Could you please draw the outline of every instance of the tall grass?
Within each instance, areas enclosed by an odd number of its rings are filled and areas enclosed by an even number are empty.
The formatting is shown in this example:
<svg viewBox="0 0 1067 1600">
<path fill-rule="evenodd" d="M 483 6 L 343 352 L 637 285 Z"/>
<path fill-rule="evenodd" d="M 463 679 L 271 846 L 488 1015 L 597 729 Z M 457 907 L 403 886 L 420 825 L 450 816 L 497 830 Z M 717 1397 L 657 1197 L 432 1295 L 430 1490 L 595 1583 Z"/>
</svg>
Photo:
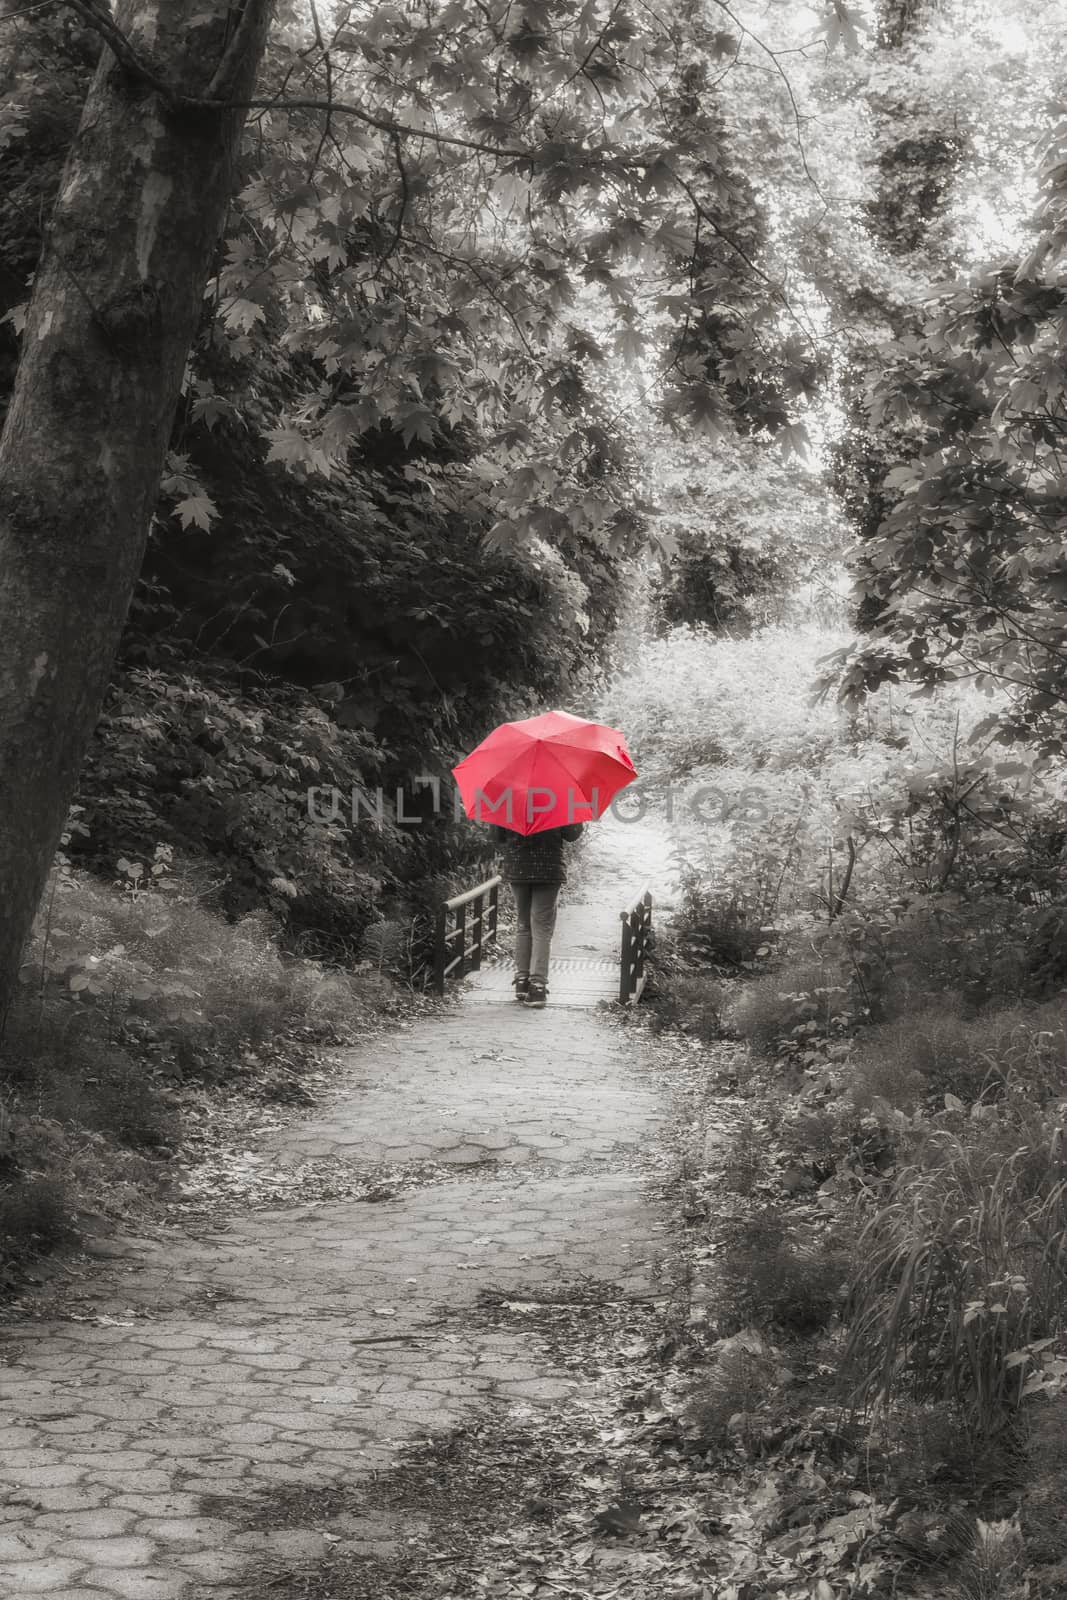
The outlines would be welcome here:
<svg viewBox="0 0 1067 1600">
<path fill-rule="evenodd" d="M 950 1398 L 965 1410 L 980 1433 L 995 1432 L 1007 1412 L 1019 1406 L 1032 1365 L 1026 1349 L 1036 1341 L 1056 1338 L 1067 1329 L 1067 1169 L 1058 1128 L 1049 1135 L 1035 1112 L 1027 1128 L 1008 1121 L 962 1135 L 940 1131 L 930 1137 L 923 1159 L 900 1173 L 895 1198 L 880 1207 L 860 1234 L 847 1315 L 851 1326 L 845 1359 L 859 1366 L 858 1396 L 867 1403 L 884 1403 L 905 1394 L 921 1400 Z"/>
</svg>

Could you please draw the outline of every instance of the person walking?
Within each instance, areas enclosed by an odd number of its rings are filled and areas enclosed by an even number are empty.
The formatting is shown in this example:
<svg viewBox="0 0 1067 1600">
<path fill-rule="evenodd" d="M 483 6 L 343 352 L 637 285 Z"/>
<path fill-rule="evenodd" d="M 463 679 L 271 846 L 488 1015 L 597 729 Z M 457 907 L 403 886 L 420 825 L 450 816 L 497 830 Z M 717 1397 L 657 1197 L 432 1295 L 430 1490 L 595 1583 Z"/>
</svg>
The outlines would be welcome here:
<svg viewBox="0 0 1067 1600">
<path fill-rule="evenodd" d="M 514 980 L 517 999 L 533 1006 L 545 1006 L 550 947 L 559 893 L 565 879 L 564 846 L 580 838 L 585 824 L 573 821 L 576 813 L 588 813 L 591 822 L 600 818 L 616 794 L 638 777 L 621 731 L 563 711 L 549 711 L 527 718 L 501 723 L 452 769 L 466 817 L 493 828 L 502 857 L 501 876 L 512 885 L 518 912 Z"/>
<path fill-rule="evenodd" d="M 501 876 L 511 885 L 516 906 L 517 920 L 514 954 L 516 1000 L 532 1007 L 544 1007 L 547 1002 L 547 982 L 551 941 L 555 926 L 559 895 L 566 878 L 564 846 L 576 841 L 583 832 L 583 823 L 573 823 L 524 836 L 503 826 L 493 825 L 492 829 L 502 852 Z"/>
</svg>

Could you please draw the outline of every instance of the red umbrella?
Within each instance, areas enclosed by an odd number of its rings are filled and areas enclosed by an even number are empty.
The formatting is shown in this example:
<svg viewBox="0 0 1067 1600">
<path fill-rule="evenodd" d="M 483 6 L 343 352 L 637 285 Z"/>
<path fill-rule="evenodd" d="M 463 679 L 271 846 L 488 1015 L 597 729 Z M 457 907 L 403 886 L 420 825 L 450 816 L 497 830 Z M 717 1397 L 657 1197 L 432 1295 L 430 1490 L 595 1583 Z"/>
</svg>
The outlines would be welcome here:
<svg viewBox="0 0 1067 1600">
<path fill-rule="evenodd" d="M 555 710 L 541 715 L 500 725 L 453 770 L 469 818 L 505 826 L 523 835 L 599 818 L 616 794 L 638 776 L 620 731 Z"/>
</svg>

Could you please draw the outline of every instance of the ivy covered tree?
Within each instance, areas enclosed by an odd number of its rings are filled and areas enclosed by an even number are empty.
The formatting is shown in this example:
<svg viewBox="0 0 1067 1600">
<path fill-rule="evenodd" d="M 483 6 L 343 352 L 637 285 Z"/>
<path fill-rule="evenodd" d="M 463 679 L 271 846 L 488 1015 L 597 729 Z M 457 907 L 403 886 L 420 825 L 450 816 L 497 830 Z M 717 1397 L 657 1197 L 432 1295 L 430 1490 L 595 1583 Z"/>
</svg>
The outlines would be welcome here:
<svg viewBox="0 0 1067 1600">
<path fill-rule="evenodd" d="M 70 8 L 111 39 L 92 82 L 44 243 L 0 447 L 0 876 L 5 902 L 0 924 L 0 1017 L 5 1010 L 24 945 L 102 700 L 139 566 L 188 352 L 201 315 L 204 285 L 233 188 L 244 111 L 263 54 L 271 8 L 267 0 L 205 11 L 199 0 L 145 0 L 120 6 L 116 19 L 86 4 Z"/>
<path fill-rule="evenodd" d="M 851 298 L 856 321 L 846 356 L 838 364 L 837 381 L 844 417 L 831 448 L 831 482 L 861 541 L 873 537 L 895 503 L 895 495 L 885 477 L 900 448 L 907 424 L 891 413 L 871 414 L 870 387 L 881 366 L 883 343 L 887 337 L 903 338 L 919 325 L 921 300 L 933 282 L 950 274 L 957 245 L 951 206 L 969 139 L 954 104 L 937 95 L 928 75 L 920 70 L 934 8 L 925 0 L 881 0 L 877 11 L 872 53 L 877 64 L 866 90 L 872 129 L 868 160 L 872 191 L 859 208 L 862 224 L 889 268 L 878 291 L 865 287 Z M 861 599 L 856 612 L 859 627 L 871 622 L 870 601 Z"/>
</svg>

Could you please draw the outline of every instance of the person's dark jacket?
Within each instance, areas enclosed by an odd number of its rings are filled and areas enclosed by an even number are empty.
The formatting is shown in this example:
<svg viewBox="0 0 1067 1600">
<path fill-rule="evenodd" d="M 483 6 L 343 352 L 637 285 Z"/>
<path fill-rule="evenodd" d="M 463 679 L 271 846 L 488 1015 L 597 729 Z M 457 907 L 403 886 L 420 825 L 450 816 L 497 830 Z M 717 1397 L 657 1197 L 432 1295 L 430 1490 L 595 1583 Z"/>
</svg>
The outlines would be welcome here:
<svg viewBox="0 0 1067 1600">
<path fill-rule="evenodd" d="M 582 833 L 583 824 L 577 823 L 566 826 L 542 831 L 526 837 L 504 827 L 492 825 L 492 832 L 503 856 L 501 874 L 509 883 L 545 883 L 562 884 L 566 879 L 566 869 L 564 861 L 564 844 L 576 841 Z"/>
</svg>

